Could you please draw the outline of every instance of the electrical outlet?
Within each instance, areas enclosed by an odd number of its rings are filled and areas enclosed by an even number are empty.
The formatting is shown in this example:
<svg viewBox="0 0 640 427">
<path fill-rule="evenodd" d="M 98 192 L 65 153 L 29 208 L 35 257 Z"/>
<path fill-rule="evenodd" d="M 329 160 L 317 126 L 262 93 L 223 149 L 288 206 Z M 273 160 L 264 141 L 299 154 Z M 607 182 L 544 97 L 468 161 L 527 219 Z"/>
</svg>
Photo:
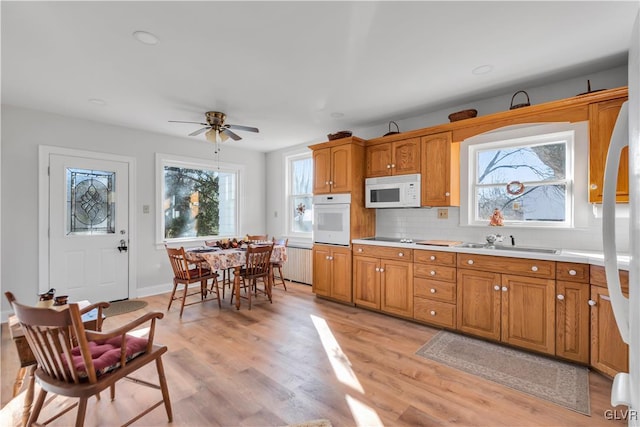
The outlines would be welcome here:
<svg viewBox="0 0 640 427">
<path fill-rule="evenodd" d="M 440 219 L 448 219 L 448 209 L 440 208 L 437 211 L 437 218 Z"/>
</svg>

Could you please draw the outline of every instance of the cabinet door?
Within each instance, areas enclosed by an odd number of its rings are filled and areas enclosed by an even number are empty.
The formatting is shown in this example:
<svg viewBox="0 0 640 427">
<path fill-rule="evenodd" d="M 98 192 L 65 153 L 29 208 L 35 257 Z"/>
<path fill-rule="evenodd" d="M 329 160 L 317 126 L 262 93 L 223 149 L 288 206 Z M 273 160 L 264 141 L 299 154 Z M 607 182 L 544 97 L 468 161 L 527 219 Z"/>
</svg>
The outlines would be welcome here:
<svg viewBox="0 0 640 427">
<path fill-rule="evenodd" d="M 360 306 L 376 309 L 380 309 L 380 263 L 378 258 L 355 256 L 353 259 L 353 269 L 354 303 Z"/>
<path fill-rule="evenodd" d="M 590 365 L 596 369 L 612 377 L 619 372 L 629 372 L 628 359 L 628 346 L 622 339 L 618 330 L 615 320 L 607 289 L 596 286 L 591 286 L 591 300 L 596 303 L 591 308 L 591 360 Z"/>
<path fill-rule="evenodd" d="M 352 148 L 350 144 L 343 145 L 331 148 L 331 193 L 341 193 L 350 192 L 352 188 L 352 175 L 351 160 Z"/>
<path fill-rule="evenodd" d="M 392 143 L 392 162 L 391 166 L 392 174 L 396 175 L 420 173 L 420 138 L 411 138 L 406 140 L 396 141 Z"/>
<path fill-rule="evenodd" d="M 457 327 L 460 331 L 495 340 L 500 340 L 500 326 L 501 318 L 500 314 L 501 304 L 501 281 L 500 274 L 473 270 L 458 269 L 457 276 Z"/>
<path fill-rule="evenodd" d="M 366 177 L 377 177 L 392 175 L 391 162 L 391 143 L 384 143 L 370 146 L 367 146 L 366 151 Z"/>
<path fill-rule="evenodd" d="M 589 363 L 589 307 L 588 303 L 590 291 L 590 286 L 586 283 L 581 283 L 562 281 L 556 281 L 556 355 L 567 359 L 586 364 Z"/>
<path fill-rule="evenodd" d="M 381 260 L 381 298 L 380 307 L 383 311 L 403 316 L 413 317 L 413 263 L 394 261 L 387 261 Z"/>
<path fill-rule="evenodd" d="M 321 246 L 314 246 L 312 251 L 313 257 L 313 278 L 312 289 L 315 294 L 325 296 L 330 296 L 331 290 L 331 277 L 332 273 L 330 257 L 331 257 L 331 252 L 329 247 Z"/>
<path fill-rule="evenodd" d="M 601 102 L 589 105 L 589 121 L 590 131 L 589 154 L 589 203 L 598 203 L 602 202 L 603 181 L 606 158 L 610 140 L 617 117 L 622 104 L 627 98 L 619 98 Z M 621 154 L 620 163 L 618 174 L 616 197 L 617 202 L 629 202 L 628 173 L 628 148 L 624 148 Z"/>
<path fill-rule="evenodd" d="M 330 180 L 331 180 L 331 148 L 325 148 L 321 149 L 313 150 L 313 172 L 314 176 L 313 185 L 313 194 L 325 194 L 331 192 Z"/>
<path fill-rule="evenodd" d="M 509 275 L 502 275 L 502 327 L 501 338 L 504 342 L 526 348 L 555 355 L 555 280 Z"/>
<path fill-rule="evenodd" d="M 353 299 L 352 294 L 351 250 L 348 248 L 333 248 L 331 256 L 331 265 L 332 269 L 331 278 L 331 297 L 346 302 L 351 303 Z"/>
<path fill-rule="evenodd" d="M 455 185 L 459 186 L 458 181 L 452 184 L 451 177 L 459 175 L 451 170 L 452 143 L 451 132 L 441 133 L 422 137 L 421 142 L 421 191 L 422 195 L 421 204 L 424 206 L 447 206 L 451 205 L 452 195 L 452 191 L 459 192 L 459 188 L 451 188 Z"/>
</svg>

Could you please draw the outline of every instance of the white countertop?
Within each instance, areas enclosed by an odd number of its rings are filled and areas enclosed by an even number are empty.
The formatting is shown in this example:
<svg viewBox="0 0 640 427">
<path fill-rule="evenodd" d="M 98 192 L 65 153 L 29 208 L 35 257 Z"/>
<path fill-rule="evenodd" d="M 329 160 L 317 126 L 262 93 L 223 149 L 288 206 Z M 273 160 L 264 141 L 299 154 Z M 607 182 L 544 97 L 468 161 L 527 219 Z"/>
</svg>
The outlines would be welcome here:
<svg viewBox="0 0 640 427">
<path fill-rule="evenodd" d="M 404 248 L 418 250 L 434 250 L 446 252 L 466 253 L 517 258 L 537 259 L 566 262 L 581 263 L 604 266 L 604 256 L 602 252 L 573 249 L 560 249 L 560 252 L 556 254 L 548 253 L 526 252 L 480 248 L 471 248 L 456 246 L 445 246 L 427 245 L 412 243 L 404 243 L 366 239 L 353 239 L 352 244 L 358 244 Z M 618 265 L 620 269 L 625 270 L 629 269 L 630 256 L 627 254 L 618 254 Z"/>
</svg>

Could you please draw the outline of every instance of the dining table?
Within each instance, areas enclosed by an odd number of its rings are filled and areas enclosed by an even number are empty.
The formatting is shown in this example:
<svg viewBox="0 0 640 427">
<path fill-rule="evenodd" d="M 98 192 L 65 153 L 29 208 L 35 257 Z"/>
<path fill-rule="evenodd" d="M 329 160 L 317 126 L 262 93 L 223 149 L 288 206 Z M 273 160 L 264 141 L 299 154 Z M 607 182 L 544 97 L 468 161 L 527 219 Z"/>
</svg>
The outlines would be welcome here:
<svg viewBox="0 0 640 427">
<path fill-rule="evenodd" d="M 221 271 L 232 268 L 234 269 L 233 291 L 236 299 L 235 303 L 236 309 L 240 310 L 241 268 L 245 265 L 246 259 L 246 247 L 226 249 L 214 248 L 204 247 L 206 248 L 196 248 L 185 251 L 190 261 L 205 261 L 213 271 Z M 285 245 L 279 245 L 275 244 L 270 259 L 271 263 L 283 263 L 287 261 L 287 251 Z M 270 270 L 268 277 L 267 285 L 271 290 L 272 286 L 272 275 Z"/>
</svg>

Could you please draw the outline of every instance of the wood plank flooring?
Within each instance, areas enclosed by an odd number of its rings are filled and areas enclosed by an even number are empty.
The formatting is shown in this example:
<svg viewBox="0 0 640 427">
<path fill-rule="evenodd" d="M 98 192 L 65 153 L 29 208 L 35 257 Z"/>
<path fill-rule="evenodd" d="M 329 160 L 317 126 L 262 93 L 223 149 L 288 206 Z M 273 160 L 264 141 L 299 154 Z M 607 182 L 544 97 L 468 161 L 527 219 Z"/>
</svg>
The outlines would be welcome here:
<svg viewBox="0 0 640 427">
<path fill-rule="evenodd" d="M 169 346 L 164 362 L 174 413 L 174 426 L 278 426 L 320 418 L 329 419 L 334 426 L 446 426 L 623 426 L 624 420 L 606 420 L 604 413 L 608 410 L 611 381 L 598 373 L 590 372 L 591 417 L 585 416 L 505 387 L 419 357 L 413 353 L 439 331 L 434 328 L 316 298 L 308 286 L 288 282 L 288 292 L 276 286 L 272 305 L 263 297 L 255 298 L 251 311 L 245 303 L 239 312 L 225 300 L 221 309 L 212 301 L 186 308 L 182 319 L 178 317 L 178 306 L 166 313 L 167 295 L 149 297 L 145 311 L 160 311 L 167 314 L 158 324 L 156 340 Z M 113 403 L 104 392 L 101 400 L 90 399 L 86 426 L 109 426 L 121 424 L 134 414 L 137 406 L 158 400 L 160 392 L 129 382 L 120 382 Z M 11 391 L 17 368 L 17 356 L 4 324 L 2 330 L 2 414 L 0 425 L 11 424 L 11 408 L 20 406 L 23 393 L 11 402 Z M 166 414 L 161 406 L 137 422 L 139 426 L 167 425 Z M 103 327 L 110 329 L 140 316 L 141 311 L 108 318 Z M 50 425 L 71 425 L 76 413 L 72 411 Z M 47 412 L 56 408 L 65 399 L 57 398 L 47 406 Z M 143 374 L 155 382 L 155 370 L 149 367 Z"/>
</svg>

